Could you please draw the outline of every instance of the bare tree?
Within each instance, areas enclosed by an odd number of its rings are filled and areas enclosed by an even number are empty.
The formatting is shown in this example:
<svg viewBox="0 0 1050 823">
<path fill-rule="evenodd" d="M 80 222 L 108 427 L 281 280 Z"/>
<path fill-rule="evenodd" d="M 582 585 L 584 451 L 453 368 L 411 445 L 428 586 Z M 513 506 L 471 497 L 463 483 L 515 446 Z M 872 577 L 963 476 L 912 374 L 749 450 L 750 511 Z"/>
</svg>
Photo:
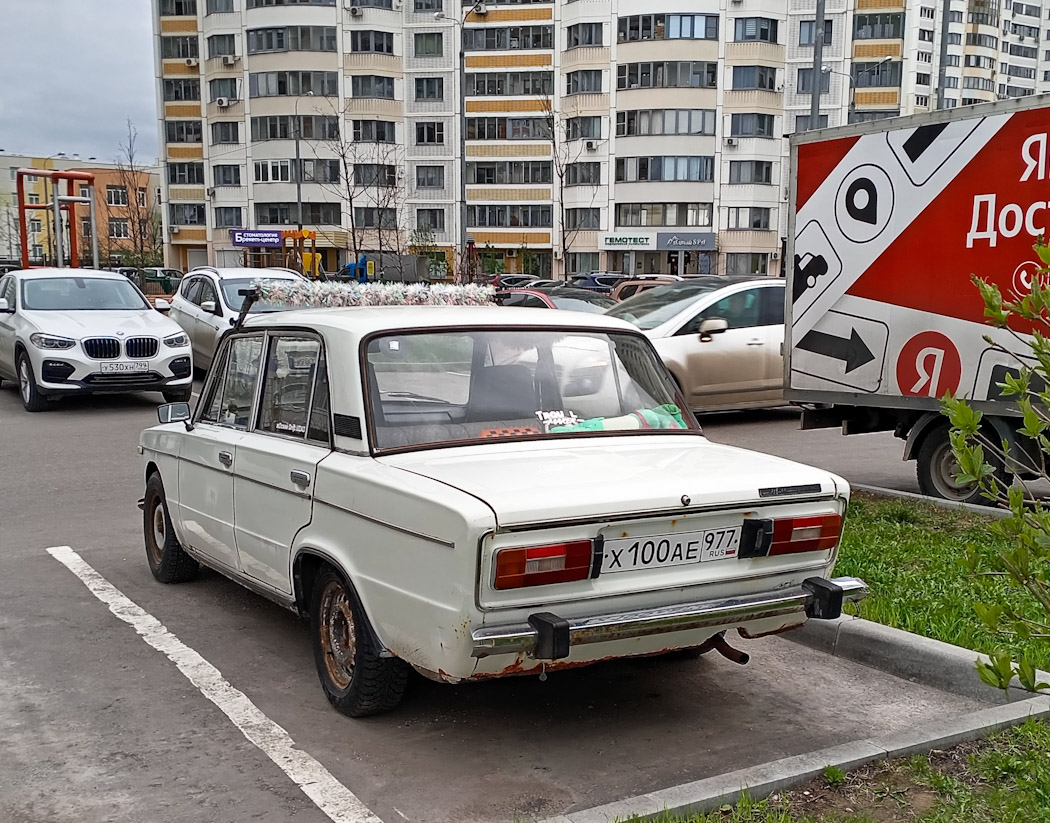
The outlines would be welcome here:
<svg viewBox="0 0 1050 823">
<path fill-rule="evenodd" d="M 162 257 L 161 226 L 154 194 L 151 188 L 148 168 L 140 162 L 137 146 L 137 130 L 130 118 L 126 123 L 126 136 L 124 142 L 119 144 L 116 165 L 117 185 L 124 190 L 115 203 L 110 204 L 108 198 L 103 200 L 107 227 L 94 227 L 99 234 L 100 251 L 105 247 L 107 257 L 119 253 L 125 264 L 139 267 L 157 265 Z M 128 233 L 127 238 L 110 238 L 108 228 L 110 218 L 127 221 Z"/>
</svg>

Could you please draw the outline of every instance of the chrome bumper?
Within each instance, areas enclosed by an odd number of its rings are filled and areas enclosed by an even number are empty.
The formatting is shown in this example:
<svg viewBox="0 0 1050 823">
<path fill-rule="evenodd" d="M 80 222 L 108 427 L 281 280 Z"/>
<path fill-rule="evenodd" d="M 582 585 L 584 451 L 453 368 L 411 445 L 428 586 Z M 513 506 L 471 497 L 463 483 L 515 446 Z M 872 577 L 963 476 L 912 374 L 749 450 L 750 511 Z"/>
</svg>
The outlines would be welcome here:
<svg viewBox="0 0 1050 823">
<path fill-rule="evenodd" d="M 615 613 L 567 621 L 569 647 L 689 630 L 730 626 L 764 618 L 787 617 L 838 617 L 837 613 L 821 614 L 817 604 L 822 594 L 807 583 L 803 585 L 724 600 L 695 602 L 638 611 Z M 476 658 L 524 652 L 534 654 L 541 631 L 530 623 L 477 628 L 472 633 L 473 648 L 472 656 Z M 840 577 L 821 582 L 825 585 L 831 584 L 841 590 L 842 602 L 857 602 L 865 598 L 869 591 L 866 583 L 858 578 Z"/>
</svg>

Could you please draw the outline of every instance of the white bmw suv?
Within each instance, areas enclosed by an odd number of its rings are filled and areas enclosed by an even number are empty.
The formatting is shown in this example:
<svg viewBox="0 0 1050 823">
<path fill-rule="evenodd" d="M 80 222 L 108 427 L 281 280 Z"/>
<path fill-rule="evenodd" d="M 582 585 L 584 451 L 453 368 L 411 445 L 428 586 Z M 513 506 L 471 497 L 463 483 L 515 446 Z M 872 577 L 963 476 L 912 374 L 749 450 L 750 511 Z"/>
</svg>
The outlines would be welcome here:
<svg viewBox="0 0 1050 823">
<path fill-rule="evenodd" d="M 17 381 L 25 410 L 32 412 L 44 410 L 48 399 L 71 394 L 152 391 L 162 392 L 167 402 L 189 401 L 192 390 L 192 360 L 188 337 L 176 323 L 154 309 L 128 279 L 117 273 L 83 269 L 41 269 L 14 271 L 0 277 L 0 378 Z"/>
</svg>

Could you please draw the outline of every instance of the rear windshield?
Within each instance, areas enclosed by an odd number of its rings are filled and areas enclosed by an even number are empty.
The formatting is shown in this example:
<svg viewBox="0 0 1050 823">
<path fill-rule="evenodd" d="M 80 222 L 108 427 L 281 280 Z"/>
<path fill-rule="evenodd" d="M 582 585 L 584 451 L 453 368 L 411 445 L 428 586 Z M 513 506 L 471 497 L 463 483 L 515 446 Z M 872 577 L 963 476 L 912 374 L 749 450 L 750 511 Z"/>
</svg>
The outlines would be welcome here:
<svg viewBox="0 0 1050 823">
<path fill-rule="evenodd" d="M 726 282 L 693 280 L 678 282 L 647 289 L 621 302 L 607 312 L 608 315 L 626 320 L 643 330 L 653 329 L 670 320 L 685 309 L 700 295 L 714 291 L 724 286 Z"/>
<path fill-rule="evenodd" d="M 591 435 L 604 433 L 700 431 L 698 426 L 677 395 L 675 385 L 646 340 L 634 334 L 552 329 L 530 330 L 432 331 L 374 338 L 367 344 L 365 380 L 375 447 L 380 450 L 429 446 L 439 444 L 485 442 L 494 438 L 516 439 Z"/>
<path fill-rule="evenodd" d="M 49 277 L 37 279 L 28 279 L 23 282 L 22 292 L 23 306 L 26 310 L 43 311 L 132 310 L 151 310 L 152 308 L 137 289 L 128 280 L 91 277 Z"/>
</svg>

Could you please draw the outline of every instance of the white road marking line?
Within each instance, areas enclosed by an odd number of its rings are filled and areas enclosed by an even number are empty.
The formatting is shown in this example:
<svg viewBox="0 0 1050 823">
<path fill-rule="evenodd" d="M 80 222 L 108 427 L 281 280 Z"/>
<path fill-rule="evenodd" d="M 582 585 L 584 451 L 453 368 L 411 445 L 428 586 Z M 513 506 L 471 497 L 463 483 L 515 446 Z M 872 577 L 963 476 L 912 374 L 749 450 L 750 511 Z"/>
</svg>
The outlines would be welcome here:
<svg viewBox="0 0 1050 823">
<path fill-rule="evenodd" d="M 224 713 L 246 738 L 271 759 L 333 823 L 382 823 L 381 819 L 372 812 L 316 759 L 299 749 L 285 730 L 266 716 L 242 693 L 225 680 L 220 671 L 195 651 L 184 644 L 155 618 L 129 599 L 96 571 L 68 546 L 47 548 L 48 553 L 74 573 L 84 584 L 116 617 L 132 626 L 147 644 L 166 655 L 201 693 Z"/>
</svg>

